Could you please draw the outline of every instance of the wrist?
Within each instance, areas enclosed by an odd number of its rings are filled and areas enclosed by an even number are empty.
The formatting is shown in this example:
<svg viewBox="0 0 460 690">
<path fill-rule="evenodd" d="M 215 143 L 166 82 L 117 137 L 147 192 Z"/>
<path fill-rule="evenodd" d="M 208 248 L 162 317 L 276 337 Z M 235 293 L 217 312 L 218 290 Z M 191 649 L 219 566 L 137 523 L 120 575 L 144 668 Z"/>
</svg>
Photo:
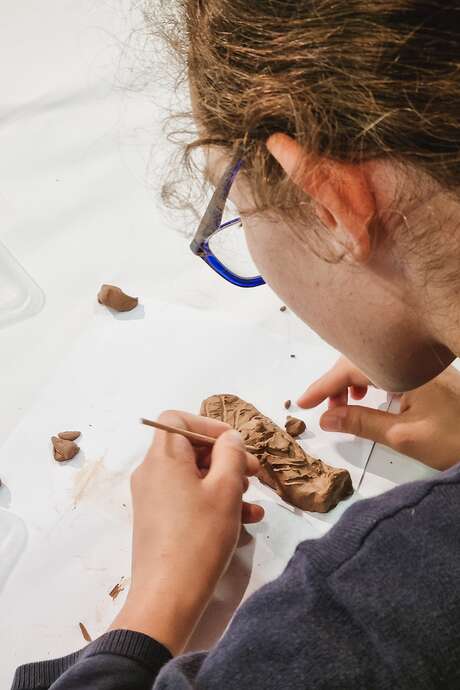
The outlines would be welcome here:
<svg viewBox="0 0 460 690">
<path fill-rule="evenodd" d="M 167 584 L 153 587 L 135 587 L 131 589 L 123 607 L 113 622 L 109 629 L 125 629 L 145 634 L 162 644 L 175 656 L 182 652 L 196 625 L 207 603 L 207 597 L 193 595 L 189 587 L 187 592 L 181 592 L 179 588 L 173 584 Z"/>
</svg>

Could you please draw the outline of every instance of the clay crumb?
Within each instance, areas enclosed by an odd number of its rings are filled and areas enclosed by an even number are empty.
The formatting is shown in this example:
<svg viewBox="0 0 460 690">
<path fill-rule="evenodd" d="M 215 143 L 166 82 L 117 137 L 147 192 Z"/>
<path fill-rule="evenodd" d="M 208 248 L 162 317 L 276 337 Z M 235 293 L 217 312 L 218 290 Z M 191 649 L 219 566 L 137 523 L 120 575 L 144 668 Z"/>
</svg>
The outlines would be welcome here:
<svg viewBox="0 0 460 690">
<path fill-rule="evenodd" d="M 81 622 L 79 622 L 79 626 L 83 637 L 86 642 L 92 642 L 92 639 L 85 625 Z"/>
<path fill-rule="evenodd" d="M 109 595 L 112 599 L 113 601 L 118 597 L 121 592 L 123 592 L 126 586 L 126 582 L 125 578 L 122 578 L 119 583 L 117 583 L 109 593 Z"/>
<path fill-rule="evenodd" d="M 138 298 L 131 297 L 122 291 L 119 287 L 107 284 L 103 284 L 98 294 L 98 302 L 119 312 L 123 312 L 130 311 L 138 306 Z"/>
<path fill-rule="evenodd" d="M 54 459 L 59 462 L 67 461 L 71 459 L 76 456 L 80 449 L 78 445 L 73 441 L 66 440 L 53 436 L 51 439 L 53 446 L 53 451 Z"/>
<path fill-rule="evenodd" d="M 283 305 L 283 306 L 280 307 L 280 312 L 284 312 L 287 311 L 287 307 Z"/>
<path fill-rule="evenodd" d="M 304 433 L 306 429 L 306 425 L 304 421 L 300 419 L 296 418 L 292 416 L 288 416 L 285 424 L 285 428 L 288 434 L 294 438 Z"/>
<path fill-rule="evenodd" d="M 284 406 L 286 410 L 290 409 L 291 405 L 291 400 L 286 400 L 284 404 Z"/>
<path fill-rule="evenodd" d="M 77 431 L 66 431 L 58 433 L 58 437 L 63 440 L 71 441 L 75 441 L 81 434 L 81 432 Z"/>
</svg>

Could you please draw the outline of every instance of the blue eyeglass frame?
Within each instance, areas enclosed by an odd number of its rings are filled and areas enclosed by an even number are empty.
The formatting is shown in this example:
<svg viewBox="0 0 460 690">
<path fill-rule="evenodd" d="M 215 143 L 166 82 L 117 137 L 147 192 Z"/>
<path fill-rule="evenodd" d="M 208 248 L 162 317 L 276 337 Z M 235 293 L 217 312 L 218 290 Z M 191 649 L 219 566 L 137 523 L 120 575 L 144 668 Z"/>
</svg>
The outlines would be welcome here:
<svg viewBox="0 0 460 690">
<path fill-rule="evenodd" d="M 224 173 L 215 190 L 190 245 L 191 251 L 200 258 L 213 270 L 233 285 L 244 288 L 250 288 L 264 285 L 266 281 L 260 276 L 245 278 L 239 276 L 222 264 L 209 247 L 209 241 L 213 235 L 231 226 L 241 222 L 240 218 L 235 218 L 222 224 L 223 212 L 232 186 L 237 174 L 243 165 L 243 161 L 238 158 L 233 160 Z"/>
</svg>

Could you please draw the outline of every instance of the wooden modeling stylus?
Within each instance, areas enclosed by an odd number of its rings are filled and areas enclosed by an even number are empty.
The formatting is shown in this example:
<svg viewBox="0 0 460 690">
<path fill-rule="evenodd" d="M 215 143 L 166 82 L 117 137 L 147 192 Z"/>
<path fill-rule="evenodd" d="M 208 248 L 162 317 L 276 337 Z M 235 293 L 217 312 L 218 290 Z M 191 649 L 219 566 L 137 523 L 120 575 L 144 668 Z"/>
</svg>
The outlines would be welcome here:
<svg viewBox="0 0 460 690">
<path fill-rule="evenodd" d="M 190 431 L 185 429 L 164 424 L 159 422 L 141 418 L 140 422 L 144 425 L 168 432 L 181 435 L 188 439 L 195 445 L 214 445 L 217 439 L 209 436 Z M 260 450 L 250 446 L 245 446 L 246 451 L 250 453 L 260 453 Z"/>
</svg>

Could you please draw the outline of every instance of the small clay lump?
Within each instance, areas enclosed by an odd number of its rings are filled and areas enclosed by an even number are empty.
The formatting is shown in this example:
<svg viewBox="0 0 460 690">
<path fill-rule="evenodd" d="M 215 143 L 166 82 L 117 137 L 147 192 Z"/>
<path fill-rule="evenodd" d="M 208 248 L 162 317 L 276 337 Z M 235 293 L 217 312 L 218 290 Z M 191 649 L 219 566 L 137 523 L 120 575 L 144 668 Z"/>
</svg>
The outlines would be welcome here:
<svg viewBox="0 0 460 690">
<path fill-rule="evenodd" d="M 306 425 L 304 421 L 295 417 L 289 415 L 285 424 L 285 428 L 288 434 L 293 437 L 297 437 L 303 433 L 304 433 L 306 429 Z"/>
<path fill-rule="evenodd" d="M 75 441 L 81 434 L 81 432 L 77 431 L 66 431 L 58 433 L 58 437 L 63 440 L 71 441 Z"/>
<path fill-rule="evenodd" d="M 54 436 L 51 439 L 53 446 L 53 451 L 54 459 L 59 462 L 67 461 L 71 459 L 76 456 L 80 449 L 78 445 L 73 441 L 67 440 Z"/>
<path fill-rule="evenodd" d="M 124 312 L 133 310 L 138 304 L 138 299 L 130 296 L 123 292 L 119 287 L 107 284 L 103 284 L 98 294 L 98 302 L 103 305 L 111 308 L 119 312 Z"/>
</svg>

